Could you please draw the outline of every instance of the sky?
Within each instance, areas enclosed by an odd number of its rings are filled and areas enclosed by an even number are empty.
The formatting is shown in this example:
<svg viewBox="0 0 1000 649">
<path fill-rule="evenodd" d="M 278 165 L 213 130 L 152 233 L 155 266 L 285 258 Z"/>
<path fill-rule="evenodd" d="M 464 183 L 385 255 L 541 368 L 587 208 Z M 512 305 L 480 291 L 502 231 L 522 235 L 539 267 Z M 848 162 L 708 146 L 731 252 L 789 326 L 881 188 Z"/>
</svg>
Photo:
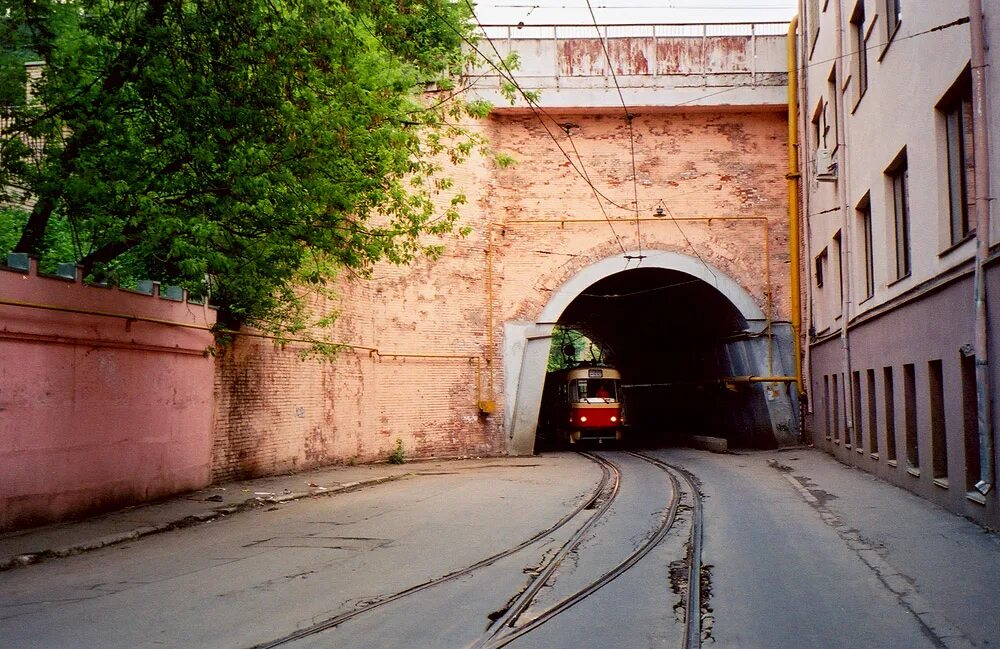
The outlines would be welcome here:
<svg viewBox="0 0 1000 649">
<path fill-rule="evenodd" d="M 589 0 L 599 24 L 637 24 L 693 22 L 697 23 L 771 21 L 788 21 L 796 12 L 796 0 Z M 586 0 L 480 0 L 476 5 L 476 13 L 483 24 L 515 25 L 522 22 L 526 25 L 553 24 L 593 24 Z"/>
</svg>

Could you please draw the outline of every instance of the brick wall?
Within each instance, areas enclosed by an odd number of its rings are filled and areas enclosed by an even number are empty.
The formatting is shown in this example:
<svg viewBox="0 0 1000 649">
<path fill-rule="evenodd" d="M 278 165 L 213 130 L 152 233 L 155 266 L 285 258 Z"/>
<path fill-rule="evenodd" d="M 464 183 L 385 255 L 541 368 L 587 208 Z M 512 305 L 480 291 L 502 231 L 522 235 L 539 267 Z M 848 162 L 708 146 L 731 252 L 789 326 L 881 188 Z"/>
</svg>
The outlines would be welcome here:
<svg viewBox="0 0 1000 649">
<path fill-rule="evenodd" d="M 502 330 L 506 319 L 533 320 L 552 294 L 569 277 L 591 263 L 622 253 L 590 190 L 531 114 L 499 113 L 479 125 L 498 149 L 511 154 L 520 162 L 504 170 L 479 157 L 450 173 L 469 198 L 461 219 L 474 230 L 468 238 L 448 237 L 444 255 L 436 261 L 422 260 L 407 268 L 380 265 L 370 280 L 342 280 L 335 300 L 316 297 L 315 310 L 339 312 L 332 339 L 377 350 L 343 351 L 332 361 L 300 360 L 301 344 L 278 347 L 268 340 L 240 337 L 216 359 L 216 421 L 213 463 L 215 479 L 295 469 L 323 463 L 385 459 L 399 438 L 410 457 L 502 454 L 508 447 L 500 415 L 480 416 L 477 401 L 495 399 L 503 412 Z M 660 205 L 677 217 L 702 220 L 641 222 L 638 235 L 631 210 L 604 205 L 625 249 L 666 250 L 698 256 L 735 279 L 763 309 L 767 304 L 765 253 L 767 249 L 774 318 L 787 321 L 789 312 L 785 166 L 787 133 L 785 112 L 719 110 L 687 112 L 644 110 L 633 120 L 640 215 L 650 217 Z M 627 127 L 619 112 L 556 114 L 558 122 L 571 123 L 572 145 L 559 128 L 550 126 L 575 161 L 574 144 L 593 183 L 618 204 L 629 207 L 634 199 Z M 487 246 L 492 222 L 493 286 L 487 286 Z M 489 293 L 493 293 L 492 348 L 487 330 Z M 471 358 L 434 358 L 403 355 L 481 356 L 482 372 Z"/>
</svg>

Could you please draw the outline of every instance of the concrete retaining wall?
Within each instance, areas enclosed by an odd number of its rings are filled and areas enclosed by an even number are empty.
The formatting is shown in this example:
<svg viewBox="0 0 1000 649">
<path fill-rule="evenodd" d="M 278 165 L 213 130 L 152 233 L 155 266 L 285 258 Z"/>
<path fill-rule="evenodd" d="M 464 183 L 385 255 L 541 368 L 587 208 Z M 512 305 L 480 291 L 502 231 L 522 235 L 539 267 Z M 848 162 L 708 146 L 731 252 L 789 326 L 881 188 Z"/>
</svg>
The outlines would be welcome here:
<svg viewBox="0 0 1000 649">
<path fill-rule="evenodd" d="M 84 285 L 77 281 L 37 275 L 34 262 L 30 272 L 0 269 L 0 300 L 47 305 L 49 310 L 0 303 L 0 477 L 0 530 L 29 526 L 156 498 L 204 486 L 210 481 L 213 361 L 207 352 L 214 339 L 206 328 L 215 322 L 214 311 L 198 305 L 118 290 Z M 62 307 L 91 313 L 56 311 Z"/>
</svg>

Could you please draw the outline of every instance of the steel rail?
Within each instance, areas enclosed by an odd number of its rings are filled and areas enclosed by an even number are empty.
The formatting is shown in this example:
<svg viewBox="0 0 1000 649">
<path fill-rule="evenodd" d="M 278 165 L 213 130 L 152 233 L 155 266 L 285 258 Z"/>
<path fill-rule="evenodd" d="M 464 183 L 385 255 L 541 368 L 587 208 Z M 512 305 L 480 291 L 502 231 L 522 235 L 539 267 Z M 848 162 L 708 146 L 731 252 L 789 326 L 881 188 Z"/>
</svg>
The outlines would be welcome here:
<svg viewBox="0 0 1000 649">
<path fill-rule="evenodd" d="M 692 495 L 692 518 L 688 549 L 688 586 L 685 598 L 685 626 L 684 649 L 700 649 L 701 645 L 701 566 L 703 523 L 702 499 L 693 475 L 685 469 L 672 465 L 657 458 L 640 453 L 628 452 L 630 454 L 657 465 L 680 476 L 687 484 Z"/>
<path fill-rule="evenodd" d="M 486 647 L 502 646 L 507 642 L 495 643 L 504 631 L 505 627 L 511 627 L 516 623 L 517 619 L 527 608 L 569 554 L 576 550 L 596 523 L 606 515 L 618 494 L 620 486 L 620 469 L 606 458 L 586 452 L 579 452 L 585 457 L 601 464 L 614 473 L 615 477 L 608 496 L 594 514 L 573 535 L 560 549 L 542 570 L 538 573 L 501 616 L 494 620 L 479 640 L 470 645 L 468 649 L 482 649 Z"/>
<path fill-rule="evenodd" d="M 676 518 L 681 496 L 680 486 L 677 478 L 666 465 L 650 457 L 630 452 L 625 452 L 652 464 L 665 471 L 671 481 L 672 495 L 667 511 L 660 525 L 644 544 L 638 548 L 622 562 L 586 587 L 569 596 L 543 612 L 527 623 L 501 636 L 496 636 L 496 641 L 484 646 L 489 649 L 505 646 L 516 639 L 532 631 L 571 607 L 582 601 L 616 579 L 630 569 L 657 546 L 672 528 Z M 685 635 L 685 649 L 689 647 Z"/>
<path fill-rule="evenodd" d="M 353 618 L 392 602 L 471 573 L 518 552 L 560 529 L 583 511 L 593 506 L 606 490 L 613 474 L 613 468 L 584 453 L 583 455 L 600 466 L 602 470 L 602 476 L 597 486 L 585 500 L 551 526 L 514 546 L 470 565 L 442 576 L 414 586 L 369 603 L 362 607 L 319 622 L 277 639 L 261 644 L 253 645 L 251 649 L 270 649 L 313 636 L 336 627 Z"/>
</svg>

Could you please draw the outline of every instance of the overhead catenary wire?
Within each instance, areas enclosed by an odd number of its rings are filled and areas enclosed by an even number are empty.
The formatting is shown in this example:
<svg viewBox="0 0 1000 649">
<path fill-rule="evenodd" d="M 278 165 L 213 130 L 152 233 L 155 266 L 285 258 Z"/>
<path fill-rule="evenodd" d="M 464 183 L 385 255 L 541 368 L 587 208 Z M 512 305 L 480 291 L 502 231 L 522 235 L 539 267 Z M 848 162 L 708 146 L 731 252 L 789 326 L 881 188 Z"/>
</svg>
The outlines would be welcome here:
<svg viewBox="0 0 1000 649">
<path fill-rule="evenodd" d="M 969 17 L 961 17 L 956 20 L 910 34 L 893 37 L 890 42 L 894 42 L 907 40 L 969 23 L 970 21 Z M 807 63 L 801 66 L 800 70 L 805 70 L 809 68 L 835 62 L 841 59 L 852 57 L 865 50 L 865 52 L 885 46 L 885 43 L 877 43 L 830 58 Z"/>
<path fill-rule="evenodd" d="M 555 136 L 543 118 L 547 118 L 555 125 L 562 129 L 560 122 L 543 109 L 520 85 L 493 41 L 489 36 L 482 24 L 475 15 L 473 6 L 469 0 L 463 0 L 469 8 L 476 22 L 497 58 L 498 63 L 494 63 L 476 44 L 471 41 L 454 25 L 440 14 L 435 14 L 506 81 L 512 85 L 526 103 L 529 109 L 538 120 L 543 129 L 569 163 L 574 171 L 583 178 L 595 193 L 613 206 L 623 210 L 629 211 L 628 207 L 622 205 L 602 192 L 590 181 L 587 173 L 579 167 Z"/>
<path fill-rule="evenodd" d="M 603 204 L 594 187 L 584 167 L 582 158 L 572 137 L 571 130 L 573 126 L 564 124 L 563 128 L 572 147 L 578 159 L 585 174 L 585 179 L 590 187 L 605 219 L 606 220 L 623 255 L 627 255 L 626 251 Z"/>
<path fill-rule="evenodd" d="M 616 241 L 624 255 L 625 250 L 603 205 L 600 200 L 602 198 L 619 209 L 628 210 L 624 207 L 602 193 L 590 179 L 578 151 L 579 168 L 559 142 L 542 117 L 543 113 L 548 119 L 561 128 L 561 124 L 553 117 L 540 108 L 523 89 L 517 81 L 495 44 L 481 24 L 476 16 L 474 8 L 469 0 L 464 0 L 476 22 L 493 51 L 503 69 L 493 62 L 473 43 L 466 38 L 464 34 L 442 16 L 437 15 L 470 46 L 475 50 L 480 57 L 496 70 L 498 74 L 508 82 L 512 84 L 522 97 L 542 127 L 577 174 L 581 176 L 590 188 L 594 195 L 609 227 L 614 235 Z M 572 139 L 567 129 L 567 136 L 572 144 Z"/>
<path fill-rule="evenodd" d="M 597 197 L 602 198 L 612 205 L 625 211 L 634 211 L 618 203 L 599 190 L 590 179 L 570 133 L 565 131 L 578 157 L 580 166 L 576 164 L 555 137 L 544 121 L 543 116 L 561 128 L 562 124 L 535 102 L 520 85 L 481 22 L 476 17 L 476 22 L 504 69 L 502 70 L 486 56 L 455 27 L 442 16 L 437 15 L 471 47 L 506 81 L 513 85 L 520 94 L 535 117 L 577 174 L 581 176 Z M 697 250 L 673 214 L 667 209 L 668 214 L 691 250 L 706 267 L 715 279 L 716 275 Z M 729 87 L 688 100 L 676 103 L 669 107 L 679 107 L 734 90 L 738 87 Z M 631 136 L 631 119 L 629 119 L 630 139 L 632 143 L 633 179 L 636 189 L 635 211 L 636 215 L 637 233 L 639 233 L 639 212 L 637 190 L 637 177 L 634 164 L 634 140 Z M 598 201 L 605 219 L 615 235 L 616 240 L 624 255 L 625 251 L 602 204 Z M 615 78 L 620 98 L 627 115 L 628 110 L 619 87 Z M 638 258 L 642 257 L 641 244 L 640 240 Z M 475 14 L 469 0 L 465 0 L 466 3 Z M 613 70 L 613 66 L 609 60 L 609 67 Z"/>
<path fill-rule="evenodd" d="M 639 216 L 638 186 L 637 169 L 635 154 L 635 141 L 633 125 L 634 115 L 630 112 L 623 95 L 608 49 L 605 37 L 603 37 L 591 4 L 589 0 L 585 1 L 599 39 L 619 98 L 623 109 L 626 122 L 628 128 L 630 149 L 634 199 L 634 209 L 636 216 L 636 229 L 638 252 L 638 256 L 641 262 L 642 256 L 642 246 Z"/>
<path fill-rule="evenodd" d="M 542 114 L 562 129 L 562 124 L 535 102 L 520 85 L 505 62 L 494 42 L 478 19 L 473 11 L 473 15 L 483 35 L 492 48 L 505 71 L 501 71 L 498 66 L 491 61 L 473 44 L 469 43 L 485 61 L 489 64 L 507 81 L 512 84 L 525 100 L 529 108 L 546 132 L 570 163 L 572 167 L 588 184 L 596 196 L 603 198 L 619 209 L 635 213 L 637 234 L 639 239 L 637 258 L 641 260 L 643 256 L 642 251 L 639 212 L 637 168 L 635 161 L 634 136 L 632 121 L 634 115 L 629 111 L 615 73 L 609 52 L 592 11 L 591 15 L 600 41 L 625 114 L 629 130 L 634 196 L 634 208 L 630 209 L 609 198 L 595 186 L 584 168 L 579 169 L 543 121 Z M 666 213 L 675 225 L 691 251 L 717 280 L 715 272 L 698 251 L 668 207 Z M 677 103 L 667 107 L 678 107 L 735 90 L 740 86 L 732 86 Z M 614 231 L 613 226 L 602 204 L 598 201 L 609 227 Z M 576 149 L 569 130 L 564 129 L 574 149 Z M 616 240 L 627 258 L 623 247 L 615 232 Z M 578 151 L 576 151 L 582 168 L 583 162 Z M 465 1 L 472 11 L 472 5 Z M 458 33 L 457 28 L 451 27 Z"/>
<path fill-rule="evenodd" d="M 611 205 L 621 210 L 631 212 L 630 208 L 616 201 L 603 192 L 590 181 L 588 175 L 576 163 L 554 135 L 544 121 L 543 116 L 561 128 L 560 122 L 530 96 L 521 86 L 499 53 L 498 49 L 485 28 L 492 25 L 485 25 L 476 18 L 477 24 L 499 60 L 500 64 L 495 63 L 488 57 L 454 25 L 443 16 L 430 9 L 447 27 L 453 31 L 489 65 L 505 81 L 511 84 L 520 95 L 530 110 L 572 168 L 591 188 L 597 195 Z M 693 98 L 661 107 L 664 108 L 676 108 L 693 104 L 700 101 L 739 89 L 745 86 L 729 86 L 716 91 L 705 93 Z M 468 0 L 464 0 L 471 7 Z M 503 65 L 504 69 L 499 68 Z"/>
</svg>

